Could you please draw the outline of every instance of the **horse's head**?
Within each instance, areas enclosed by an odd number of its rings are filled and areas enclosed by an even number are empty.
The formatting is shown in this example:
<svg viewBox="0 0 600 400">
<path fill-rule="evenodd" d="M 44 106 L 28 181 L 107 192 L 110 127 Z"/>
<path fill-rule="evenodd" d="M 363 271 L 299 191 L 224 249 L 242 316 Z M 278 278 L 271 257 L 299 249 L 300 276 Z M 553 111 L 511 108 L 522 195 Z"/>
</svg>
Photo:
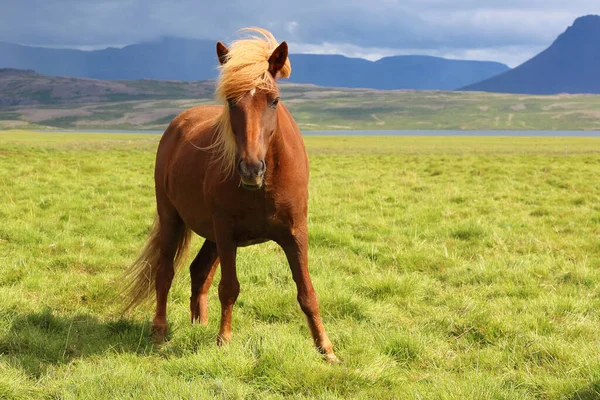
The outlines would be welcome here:
<svg viewBox="0 0 600 400">
<path fill-rule="evenodd" d="M 275 81 L 282 68 L 287 67 L 285 74 L 289 76 L 288 45 L 283 42 L 272 51 L 268 58 L 257 64 L 257 68 L 261 68 L 265 71 L 259 78 L 255 78 L 255 84 L 246 86 L 242 84 L 229 96 L 224 96 L 226 111 L 223 116 L 228 116 L 232 133 L 235 138 L 236 156 L 236 169 L 240 176 L 242 186 L 248 190 L 257 190 L 261 188 L 267 167 L 266 162 L 266 157 L 270 142 L 275 133 L 277 125 L 277 111 L 280 93 Z M 227 63 L 236 64 L 235 54 L 231 54 L 226 46 L 218 41 L 217 46 L 217 54 L 223 69 Z M 244 74 L 253 73 L 243 69 L 248 67 L 245 63 L 239 69 L 234 65 L 226 66 L 231 69 L 231 74 L 243 75 L 239 81 L 245 83 Z"/>
</svg>

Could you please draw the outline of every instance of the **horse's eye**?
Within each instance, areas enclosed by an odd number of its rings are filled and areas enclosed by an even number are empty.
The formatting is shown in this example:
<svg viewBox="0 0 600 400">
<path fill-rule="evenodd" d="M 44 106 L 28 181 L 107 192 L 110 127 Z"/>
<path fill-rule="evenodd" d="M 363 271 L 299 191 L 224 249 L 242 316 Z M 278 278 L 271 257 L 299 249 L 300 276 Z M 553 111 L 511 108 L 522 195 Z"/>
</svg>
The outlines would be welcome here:
<svg viewBox="0 0 600 400">
<path fill-rule="evenodd" d="M 278 97 L 271 101 L 270 107 L 271 106 L 273 108 L 277 107 L 277 106 L 279 102 L 279 97 Z"/>
<path fill-rule="evenodd" d="M 231 108 L 235 107 L 236 103 L 235 99 L 231 98 L 228 98 L 227 101 L 228 104 L 230 108 Z"/>
</svg>

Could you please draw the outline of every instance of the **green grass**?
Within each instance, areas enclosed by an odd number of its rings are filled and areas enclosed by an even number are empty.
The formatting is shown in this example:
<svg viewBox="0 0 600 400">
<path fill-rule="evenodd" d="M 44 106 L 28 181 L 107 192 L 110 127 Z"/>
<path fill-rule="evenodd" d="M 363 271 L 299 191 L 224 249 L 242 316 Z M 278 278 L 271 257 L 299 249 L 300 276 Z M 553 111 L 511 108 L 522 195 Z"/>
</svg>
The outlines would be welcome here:
<svg viewBox="0 0 600 400">
<path fill-rule="evenodd" d="M 64 135 L 9 132 L 0 136 L 0 398 L 323 398 L 516 399 L 595 399 L 600 397 L 600 138 L 404 137 L 306 137 L 311 163 L 310 204 L 310 267 L 326 326 L 342 365 L 327 365 L 313 348 L 304 320 L 295 299 L 295 288 L 282 252 L 271 243 L 240 249 L 238 268 L 242 291 L 233 313 L 234 340 L 222 349 L 215 347 L 219 309 L 216 286 L 210 292 L 210 324 L 206 327 L 189 324 L 189 278 L 184 270 L 177 276 L 169 300 L 169 342 L 157 347 L 148 336 L 152 310 L 139 310 L 130 315 L 119 315 L 118 276 L 139 252 L 153 218 L 154 204 L 152 173 L 158 135 Z"/>
</svg>

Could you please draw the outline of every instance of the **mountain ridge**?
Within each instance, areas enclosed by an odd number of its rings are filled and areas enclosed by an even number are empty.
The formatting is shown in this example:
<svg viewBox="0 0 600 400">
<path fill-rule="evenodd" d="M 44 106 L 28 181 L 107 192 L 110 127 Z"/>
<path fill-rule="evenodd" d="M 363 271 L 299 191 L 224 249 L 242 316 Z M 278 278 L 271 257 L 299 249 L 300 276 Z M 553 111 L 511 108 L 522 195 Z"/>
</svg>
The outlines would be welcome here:
<svg viewBox="0 0 600 400">
<path fill-rule="evenodd" d="M 466 91 L 480 91 L 506 93 L 539 94 L 578 93 L 600 93 L 600 45 L 600 15 L 587 15 L 578 18 L 562 33 L 556 38 L 550 46 L 529 60 L 511 70 L 474 84 L 468 85 L 459 89 Z"/>
<path fill-rule="evenodd" d="M 198 81 L 216 78 L 218 73 L 214 41 L 165 37 L 158 40 L 129 45 L 120 49 L 112 47 L 100 50 L 87 51 L 71 49 L 53 49 L 0 42 L 0 68 L 32 69 L 44 75 L 102 79 L 107 80 L 133 80 L 144 79 Z M 292 65 L 292 75 L 289 81 L 295 83 L 311 83 L 319 86 L 392 90 L 397 89 L 452 90 L 484 79 L 508 70 L 508 66 L 501 63 L 486 61 L 454 60 L 428 56 L 391 56 L 375 61 L 338 55 L 302 54 L 291 53 L 290 58 Z"/>
</svg>

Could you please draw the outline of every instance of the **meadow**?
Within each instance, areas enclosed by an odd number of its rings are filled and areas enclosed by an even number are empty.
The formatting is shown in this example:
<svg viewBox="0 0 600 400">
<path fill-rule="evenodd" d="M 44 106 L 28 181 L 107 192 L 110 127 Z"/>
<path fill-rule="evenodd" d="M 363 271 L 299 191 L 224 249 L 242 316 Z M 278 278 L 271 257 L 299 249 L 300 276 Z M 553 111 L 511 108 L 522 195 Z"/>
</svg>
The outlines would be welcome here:
<svg viewBox="0 0 600 400">
<path fill-rule="evenodd" d="M 271 242 L 238 250 L 238 272 L 242 290 L 233 315 L 234 340 L 221 349 L 215 345 L 220 307 L 215 283 L 210 292 L 210 322 L 206 327 L 189 323 L 189 278 L 185 267 L 177 276 L 169 299 L 169 341 L 157 347 L 149 337 L 150 308 L 121 315 L 120 275 L 141 249 L 154 216 L 153 167 L 158 135 L 57 134 L 7 130 L 0 135 L 0 398 L 195 398 L 442 399 L 600 399 L 600 138 L 456 137 L 305 137 L 311 164 L 309 218 L 311 275 L 320 299 L 324 323 L 342 364 L 329 366 L 313 348 L 283 252 Z M 192 252 L 202 243 L 196 237 Z"/>
</svg>

